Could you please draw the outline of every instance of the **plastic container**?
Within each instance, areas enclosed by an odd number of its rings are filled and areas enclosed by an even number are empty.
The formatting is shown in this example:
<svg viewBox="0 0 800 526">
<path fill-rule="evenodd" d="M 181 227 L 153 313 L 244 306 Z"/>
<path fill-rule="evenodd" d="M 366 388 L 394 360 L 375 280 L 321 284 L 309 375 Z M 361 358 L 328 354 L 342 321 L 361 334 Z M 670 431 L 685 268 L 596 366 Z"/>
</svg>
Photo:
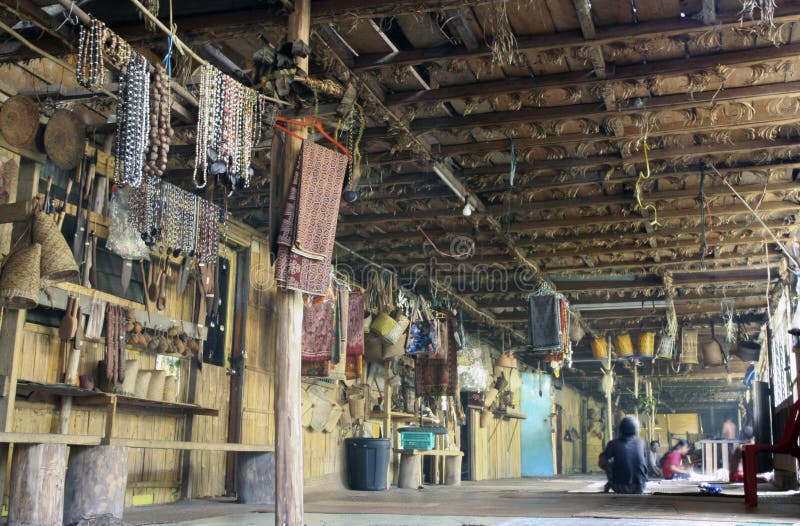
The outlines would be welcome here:
<svg viewBox="0 0 800 526">
<path fill-rule="evenodd" d="M 420 450 L 425 451 L 434 449 L 435 445 L 435 438 L 434 433 L 430 431 L 407 430 L 399 430 L 401 449 L 408 450 Z"/>
<path fill-rule="evenodd" d="M 374 491 L 385 490 L 387 486 L 387 475 L 391 445 L 389 438 L 349 438 L 345 440 L 347 452 L 348 483 L 351 490 Z"/>
</svg>

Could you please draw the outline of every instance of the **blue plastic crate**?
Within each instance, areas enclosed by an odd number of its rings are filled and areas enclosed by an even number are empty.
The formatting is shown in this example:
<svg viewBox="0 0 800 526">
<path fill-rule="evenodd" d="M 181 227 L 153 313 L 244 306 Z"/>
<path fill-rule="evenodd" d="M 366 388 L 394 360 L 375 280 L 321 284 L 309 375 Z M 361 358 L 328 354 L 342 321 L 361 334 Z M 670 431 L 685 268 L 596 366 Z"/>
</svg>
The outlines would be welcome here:
<svg viewBox="0 0 800 526">
<path fill-rule="evenodd" d="M 432 450 L 435 446 L 435 436 L 433 432 L 411 431 L 400 431 L 400 443 L 401 449 L 410 450 Z"/>
</svg>

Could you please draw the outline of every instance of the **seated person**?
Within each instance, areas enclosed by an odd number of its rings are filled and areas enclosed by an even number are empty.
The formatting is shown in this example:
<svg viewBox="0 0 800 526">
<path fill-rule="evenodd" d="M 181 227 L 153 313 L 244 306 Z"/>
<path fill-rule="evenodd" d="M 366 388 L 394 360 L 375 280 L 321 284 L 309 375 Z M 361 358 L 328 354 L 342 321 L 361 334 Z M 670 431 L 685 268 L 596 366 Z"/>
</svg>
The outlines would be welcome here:
<svg viewBox="0 0 800 526">
<path fill-rule="evenodd" d="M 619 438 L 610 441 L 599 459 L 599 466 L 605 470 L 608 477 L 605 492 L 612 488 L 615 493 L 639 494 L 643 493 L 646 487 L 647 477 L 647 461 L 644 441 L 638 437 L 639 425 L 635 418 L 628 416 L 621 421 L 619 428 Z"/>
<path fill-rule="evenodd" d="M 662 474 L 659 463 L 659 457 L 660 442 L 657 440 L 652 440 L 650 444 L 649 450 L 647 454 L 648 466 L 648 478 L 658 477 L 662 477 Z"/>
<path fill-rule="evenodd" d="M 747 425 L 742 428 L 744 443 L 735 446 L 731 455 L 730 466 L 730 470 L 729 482 L 736 483 L 744 483 L 742 451 L 743 446 L 749 444 L 755 444 L 754 432 L 752 426 Z M 770 472 L 768 473 L 757 473 L 756 478 L 757 482 L 772 482 L 774 478 L 774 474 Z"/>
<path fill-rule="evenodd" d="M 661 463 L 661 467 L 664 479 L 670 480 L 679 479 L 689 479 L 693 472 L 691 467 L 683 466 L 683 458 L 689 451 L 690 447 L 688 441 L 681 439 L 675 444 L 663 458 Z"/>
</svg>

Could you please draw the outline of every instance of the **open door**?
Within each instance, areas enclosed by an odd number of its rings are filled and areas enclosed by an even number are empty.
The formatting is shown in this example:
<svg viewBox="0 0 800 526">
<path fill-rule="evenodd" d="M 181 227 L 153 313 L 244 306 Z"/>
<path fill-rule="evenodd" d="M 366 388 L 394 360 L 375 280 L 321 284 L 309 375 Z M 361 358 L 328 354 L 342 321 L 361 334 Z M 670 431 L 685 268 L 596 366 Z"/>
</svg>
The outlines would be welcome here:
<svg viewBox="0 0 800 526">
<path fill-rule="evenodd" d="M 554 476 L 553 465 L 552 430 L 551 411 L 552 406 L 551 387 L 551 378 L 548 374 L 526 373 L 521 373 L 523 383 L 521 401 L 521 411 L 527 415 L 527 419 L 521 421 L 521 471 L 523 477 L 546 476 Z"/>
</svg>

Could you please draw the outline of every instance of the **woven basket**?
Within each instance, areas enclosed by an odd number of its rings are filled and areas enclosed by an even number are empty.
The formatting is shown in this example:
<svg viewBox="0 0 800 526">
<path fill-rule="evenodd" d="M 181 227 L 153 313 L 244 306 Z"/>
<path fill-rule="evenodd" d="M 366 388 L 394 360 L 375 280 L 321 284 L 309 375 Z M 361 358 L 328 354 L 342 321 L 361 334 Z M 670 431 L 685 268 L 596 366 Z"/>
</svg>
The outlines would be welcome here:
<svg viewBox="0 0 800 526">
<path fill-rule="evenodd" d="M 152 400 L 161 401 L 163 400 L 164 392 L 164 388 L 166 377 L 166 372 L 162 370 L 152 370 L 147 392 L 147 398 Z"/>
<path fill-rule="evenodd" d="M 57 225 L 51 216 L 40 210 L 36 212 L 33 224 L 33 241 L 41 245 L 42 249 L 41 270 L 41 279 L 53 281 L 76 281 L 79 277 L 79 269 L 71 250 Z"/>
<path fill-rule="evenodd" d="M 607 358 L 608 356 L 608 350 L 607 343 L 605 338 L 594 338 L 591 342 L 591 346 L 594 358 L 598 359 Z"/>
<path fill-rule="evenodd" d="M 389 339 L 388 338 L 397 327 L 398 325 L 397 321 L 388 314 L 382 313 L 373 318 L 371 326 L 371 331 L 385 340 Z"/>
<path fill-rule="evenodd" d="M 139 362 L 135 358 L 130 360 L 126 360 L 125 365 L 125 377 L 121 389 L 124 394 L 131 395 L 135 393 L 137 378 L 139 371 Z"/>
<path fill-rule="evenodd" d="M 365 348 L 364 359 L 369 362 L 382 362 L 383 360 L 382 348 L 383 344 L 381 337 L 373 333 L 365 335 Z"/>
<path fill-rule="evenodd" d="M 79 164 L 84 152 L 85 143 L 84 128 L 75 115 L 70 110 L 58 110 L 51 117 L 45 129 L 44 138 L 44 144 L 46 152 L 55 165 L 63 170 L 70 170 L 76 168 Z"/>
<path fill-rule="evenodd" d="M 3 267 L 0 276 L 0 305 L 10 309 L 34 309 L 38 304 L 40 285 L 41 244 L 35 243 L 10 254 Z"/>
<path fill-rule="evenodd" d="M 26 96 L 17 95 L 10 98 L 4 103 L 0 109 L 0 132 L 9 144 L 16 147 L 23 147 L 31 144 L 36 136 L 39 126 L 39 112 L 35 102 Z"/>
<path fill-rule="evenodd" d="M 711 341 L 703 345 L 702 352 L 703 350 L 703 360 L 705 366 L 716 366 L 721 365 L 724 363 L 721 345 L 715 340 L 711 340 Z"/>
<path fill-rule="evenodd" d="M 576 344 L 582 340 L 585 335 L 585 331 L 577 319 L 571 319 L 569 327 L 569 336 L 572 342 Z"/>
<path fill-rule="evenodd" d="M 680 362 L 681 364 L 690 365 L 698 364 L 698 330 L 694 329 L 683 329 L 681 335 L 681 351 Z"/>
<path fill-rule="evenodd" d="M 177 402 L 178 379 L 174 376 L 167 376 L 165 380 L 164 385 L 163 400 L 167 402 Z"/>
<path fill-rule="evenodd" d="M 628 333 L 624 333 L 617 336 L 615 340 L 616 347 L 617 353 L 620 357 L 629 357 L 634 355 L 634 351 L 632 341 Z"/>
<path fill-rule="evenodd" d="M 152 371 L 146 370 L 139 370 L 136 378 L 136 382 L 135 386 L 134 395 L 139 398 L 146 398 L 148 393 L 148 389 L 151 379 Z"/>
<path fill-rule="evenodd" d="M 661 359 L 672 360 L 675 346 L 675 339 L 671 335 L 663 334 L 659 342 L 658 349 L 656 353 L 656 359 Z"/>
<path fill-rule="evenodd" d="M 637 348 L 639 356 L 653 356 L 654 352 L 655 342 L 655 332 L 644 332 L 639 334 L 638 339 L 638 344 Z"/>
<path fill-rule="evenodd" d="M 406 345 L 408 338 L 408 332 L 404 331 L 394 344 L 383 343 L 382 348 L 382 359 L 387 360 L 404 355 L 406 351 Z"/>
</svg>

